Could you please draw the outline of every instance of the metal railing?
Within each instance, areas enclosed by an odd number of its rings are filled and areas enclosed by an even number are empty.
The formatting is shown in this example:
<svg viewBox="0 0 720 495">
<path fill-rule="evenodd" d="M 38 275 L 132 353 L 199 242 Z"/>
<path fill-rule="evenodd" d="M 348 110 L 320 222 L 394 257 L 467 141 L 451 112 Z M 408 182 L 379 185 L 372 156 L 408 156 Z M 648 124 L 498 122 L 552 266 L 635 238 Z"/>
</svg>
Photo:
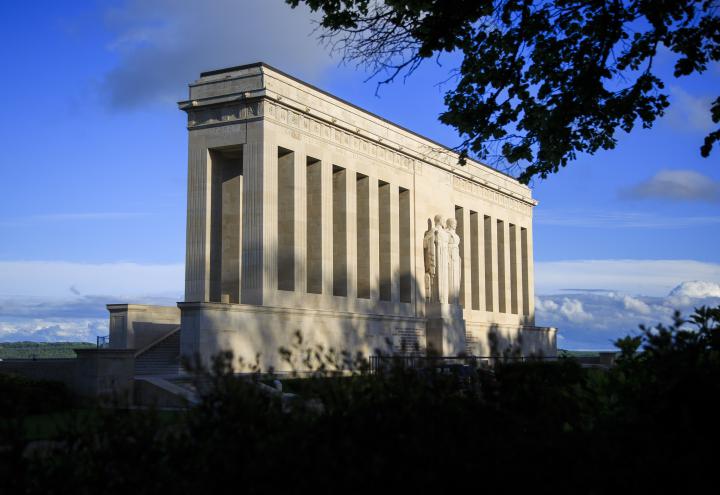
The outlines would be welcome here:
<svg viewBox="0 0 720 495">
<path fill-rule="evenodd" d="M 438 356 L 412 355 L 376 355 L 369 358 L 370 371 L 375 372 L 393 367 L 398 367 L 412 369 L 425 369 L 430 368 L 451 369 L 457 367 L 467 366 L 475 368 L 492 368 L 501 363 L 526 362 L 549 361 L 556 361 L 558 357 L 538 356 L 515 356 L 511 355 L 505 356 L 456 356 L 452 357 Z"/>
<path fill-rule="evenodd" d="M 110 337 L 108 336 L 97 336 L 97 348 L 108 348 L 110 344 Z"/>
</svg>

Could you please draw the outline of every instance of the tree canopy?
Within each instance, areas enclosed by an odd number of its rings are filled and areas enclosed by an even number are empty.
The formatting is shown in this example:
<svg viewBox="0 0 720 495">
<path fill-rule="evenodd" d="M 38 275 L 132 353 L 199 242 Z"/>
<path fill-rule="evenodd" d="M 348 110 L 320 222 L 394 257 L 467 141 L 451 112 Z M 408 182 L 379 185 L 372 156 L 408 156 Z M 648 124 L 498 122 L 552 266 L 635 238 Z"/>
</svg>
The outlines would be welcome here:
<svg viewBox="0 0 720 495">
<path fill-rule="evenodd" d="M 347 62 L 366 67 L 381 85 L 413 73 L 425 59 L 456 51 L 463 57 L 456 74 L 457 85 L 445 94 L 446 111 L 440 115 L 440 121 L 454 127 L 463 139 L 458 148 L 461 164 L 468 156 L 516 170 L 520 181 L 526 183 L 534 177 L 547 178 L 581 154 L 615 148 L 618 128 L 629 133 L 637 124 L 648 129 L 669 105 L 664 83 L 654 63 L 661 51 L 674 56 L 674 78 L 705 72 L 711 63 L 720 60 L 720 19 L 717 0 L 382 0 L 286 0 L 293 8 L 302 3 L 321 15 L 322 38 Z M 706 158 L 720 139 L 720 126 L 705 137 L 699 152 Z M 714 123 L 720 123 L 720 96 L 708 108 Z"/>
</svg>

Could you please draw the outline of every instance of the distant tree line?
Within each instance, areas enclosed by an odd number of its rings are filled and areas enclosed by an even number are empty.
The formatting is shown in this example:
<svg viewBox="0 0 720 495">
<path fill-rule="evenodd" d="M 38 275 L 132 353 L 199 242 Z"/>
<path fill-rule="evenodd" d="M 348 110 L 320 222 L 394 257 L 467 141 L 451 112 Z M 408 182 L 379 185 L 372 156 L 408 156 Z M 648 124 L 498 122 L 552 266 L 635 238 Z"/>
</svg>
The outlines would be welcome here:
<svg viewBox="0 0 720 495">
<path fill-rule="evenodd" d="M 88 348 L 95 347 L 95 345 L 87 342 L 36 342 L 23 341 L 19 342 L 0 342 L 0 359 L 35 359 L 58 358 L 74 358 L 76 355 L 73 349 L 78 348 Z"/>
</svg>

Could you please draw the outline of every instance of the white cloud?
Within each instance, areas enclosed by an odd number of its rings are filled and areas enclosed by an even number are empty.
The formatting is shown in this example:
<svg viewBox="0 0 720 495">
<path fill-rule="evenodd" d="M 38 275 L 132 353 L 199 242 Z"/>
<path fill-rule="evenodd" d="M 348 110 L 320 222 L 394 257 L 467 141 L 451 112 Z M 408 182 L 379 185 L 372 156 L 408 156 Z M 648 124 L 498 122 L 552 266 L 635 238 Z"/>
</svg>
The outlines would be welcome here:
<svg viewBox="0 0 720 495">
<path fill-rule="evenodd" d="M 666 120 L 669 125 L 675 129 L 684 132 L 693 131 L 710 132 L 713 128 L 710 110 L 713 97 L 692 95 L 680 87 L 673 85 L 669 86 L 670 94 L 670 106 L 666 114 Z"/>
<path fill-rule="evenodd" d="M 97 336 L 108 335 L 108 319 L 93 319 L 71 318 L 65 319 L 53 318 L 51 319 L 31 319 L 26 321 L 12 322 L 0 321 L 0 341 L 7 342 L 27 341 L 44 342 L 62 341 L 75 342 L 95 342 Z"/>
<path fill-rule="evenodd" d="M 282 0 L 126 0 L 118 7 L 108 10 L 106 18 L 108 26 L 115 36 L 108 48 L 117 54 L 119 62 L 104 78 L 103 88 L 113 108 L 129 108 L 155 102 L 173 103 L 186 96 L 187 83 L 196 79 L 201 71 L 262 61 L 303 78 L 315 79 L 323 69 L 334 64 L 327 51 L 319 45 L 308 8 L 292 9 Z"/>
<path fill-rule="evenodd" d="M 667 304 L 673 306 L 690 306 L 694 300 L 708 298 L 720 298 L 720 284 L 714 282 L 702 281 L 686 281 L 677 286 L 671 291 L 667 300 Z"/>
<path fill-rule="evenodd" d="M 647 315 L 651 313 L 651 309 L 649 305 L 637 298 L 630 296 L 624 296 L 623 301 L 625 309 L 629 311 Z"/>
<path fill-rule="evenodd" d="M 133 263 L 112 263 L 96 264 L 61 262 L 20 261 L 16 262 L 2 261 L 0 265 L 0 341 L 85 341 L 94 342 L 97 335 L 108 335 L 108 314 L 105 306 L 109 303 L 135 303 L 173 305 L 182 298 L 184 268 L 182 264 L 155 265 L 145 265 Z"/>
<path fill-rule="evenodd" d="M 541 294 L 558 294 L 569 289 L 585 291 L 590 290 L 618 291 L 627 294 L 641 294 L 649 296 L 665 296 L 672 289 L 684 281 L 697 280 L 720 283 L 720 264 L 687 260 L 614 260 L 609 260 L 535 261 L 536 293 Z"/>
<path fill-rule="evenodd" d="M 720 224 L 720 216 L 707 215 L 703 216 L 674 216 L 657 214 L 645 212 L 619 211 L 597 211 L 577 209 L 569 210 L 557 210 L 541 209 L 535 215 L 535 224 L 566 227 L 614 229 L 677 229 L 701 226 L 711 226 Z"/>
<path fill-rule="evenodd" d="M 696 298 L 704 298 L 713 297 L 720 298 L 720 284 L 714 282 L 700 281 L 688 281 L 682 283 L 676 287 L 670 292 L 670 296 Z"/>
<path fill-rule="evenodd" d="M 543 326 L 552 326 L 558 328 L 562 347 L 569 349 L 613 349 L 612 342 L 623 336 L 636 333 L 639 325 L 653 326 L 658 323 L 669 324 L 676 309 L 686 316 L 693 312 L 694 308 L 702 305 L 713 306 L 720 305 L 720 284 L 709 282 L 683 282 L 664 296 L 629 295 L 611 291 L 538 296 L 536 307 L 536 324 Z"/>
<path fill-rule="evenodd" d="M 560 309 L 560 313 L 571 322 L 576 323 L 580 323 L 589 321 L 593 319 L 592 315 L 586 312 L 581 301 L 577 299 L 564 298 Z"/>
<path fill-rule="evenodd" d="M 619 193 L 621 197 L 627 199 L 659 199 L 681 201 L 707 201 L 712 202 L 720 200 L 720 182 L 709 177 L 692 170 L 662 170 L 649 179 Z"/>
<path fill-rule="evenodd" d="M 535 307 L 536 311 L 540 313 L 556 311 L 560 306 L 551 299 L 543 299 L 539 297 L 535 297 Z"/>
<path fill-rule="evenodd" d="M 148 294 L 171 296 L 179 298 L 183 292 L 184 264 L 142 264 L 126 262 L 110 263 L 79 263 L 56 261 L 0 261 L 0 295 L 23 295 L 61 298 L 70 296 L 74 291 L 81 294 L 104 294 L 127 297 Z"/>
</svg>

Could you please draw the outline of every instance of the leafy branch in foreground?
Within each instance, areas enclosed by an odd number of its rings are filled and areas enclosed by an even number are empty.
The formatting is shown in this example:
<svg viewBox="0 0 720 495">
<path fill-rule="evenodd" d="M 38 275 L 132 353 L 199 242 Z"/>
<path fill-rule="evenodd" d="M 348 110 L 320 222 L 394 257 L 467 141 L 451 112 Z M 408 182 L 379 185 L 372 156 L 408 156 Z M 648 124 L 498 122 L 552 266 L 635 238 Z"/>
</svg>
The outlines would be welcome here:
<svg viewBox="0 0 720 495">
<path fill-rule="evenodd" d="M 302 3 L 321 14 L 322 39 L 347 62 L 366 68 L 382 85 L 412 74 L 424 60 L 450 51 L 462 54 L 456 87 L 445 94 L 446 109 L 439 120 L 454 127 L 464 139 L 458 147 L 462 162 L 470 155 L 516 172 L 521 183 L 557 172 L 580 154 L 615 148 L 617 129 L 629 132 L 638 124 L 648 129 L 669 105 L 664 82 L 653 65 L 661 50 L 675 55 L 674 78 L 703 73 L 711 63 L 720 60 L 720 20 L 717 1 L 573 0 L 286 0 L 293 8 Z M 720 139 L 720 127 L 706 137 L 700 151 L 705 158 Z M 711 119 L 720 124 L 720 97 L 711 104 Z"/>
<path fill-rule="evenodd" d="M 552 491 L 556 493 L 699 492 L 715 481 L 717 444 L 720 440 L 716 403 L 720 393 L 720 309 L 699 307 L 686 321 L 677 314 L 673 324 L 641 329 L 640 335 L 619 342 L 622 353 L 612 369 L 584 368 L 573 358 L 554 361 L 500 362 L 492 369 L 477 368 L 468 377 L 435 369 L 412 369 L 398 364 L 372 373 L 354 368 L 355 357 L 310 345 L 298 335 L 284 353 L 288 363 L 311 364 L 315 372 L 301 378 L 262 373 L 258 359 L 245 361 L 228 353 L 219 353 L 209 369 L 195 367 L 203 383 L 200 403 L 186 410 L 164 411 L 103 409 L 84 411 L 69 426 L 46 440 L 29 442 L 22 434 L 22 416 L 0 419 L 0 493 L 50 494 L 55 493 L 213 493 L 238 485 L 246 493 L 333 493 L 343 486 L 354 492 L 385 490 L 420 493 L 467 489 L 468 480 L 476 480 L 476 486 L 507 486 L 513 491 Z M 267 381 L 282 378 L 283 388 L 299 398 L 290 408 L 283 405 L 283 395 L 268 392 Z M 0 383 L 0 394 L 8 402 L 21 391 L 16 382 Z"/>
</svg>

